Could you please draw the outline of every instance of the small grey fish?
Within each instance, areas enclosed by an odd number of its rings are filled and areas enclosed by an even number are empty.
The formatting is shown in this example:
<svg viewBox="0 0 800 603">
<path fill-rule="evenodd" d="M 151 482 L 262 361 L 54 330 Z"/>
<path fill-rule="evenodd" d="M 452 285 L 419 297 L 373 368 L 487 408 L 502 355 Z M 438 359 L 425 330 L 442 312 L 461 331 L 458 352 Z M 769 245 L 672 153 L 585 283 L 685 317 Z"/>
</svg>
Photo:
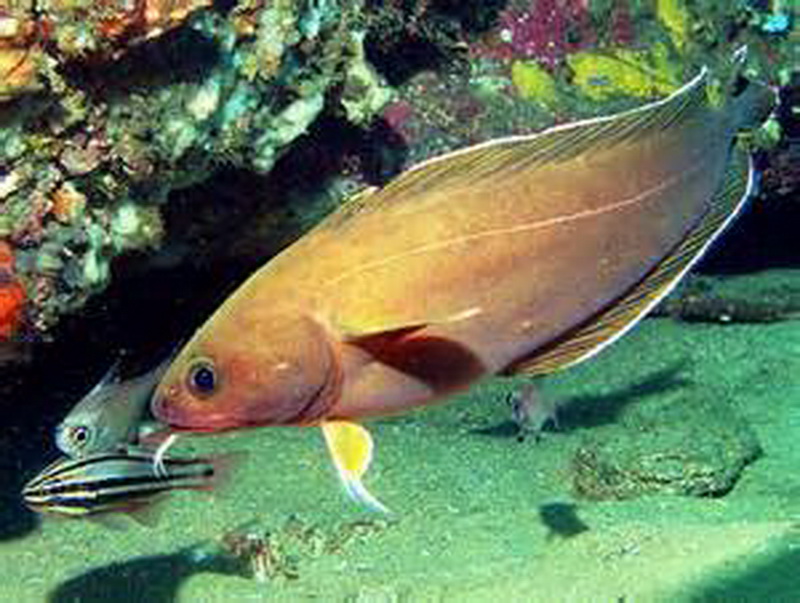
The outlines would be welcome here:
<svg viewBox="0 0 800 603">
<path fill-rule="evenodd" d="M 540 439 L 546 425 L 550 422 L 557 430 L 558 426 L 558 402 L 543 395 L 533 382 L 527 382 L 507 400 L 511 407 L 512 419 L 518 430 L 517 437 L 518 441 L 523 442 L 527 435 L 532 435 L 536 441 Z"/>
<path fill-rule="evenodd" d="M 49 465 L 25 485 L 22 492 L 25 505 L 35 512 L 77 518 L 117 512 L 127 513 L 139 522 L 148 523 L 147 512 L 152 505 L 175 490 L 210 490 L 217 484 L 227 470 L 229 457 L 209 458 L 187 458 L 163 457 L 163 472 L 154 472 L 154 454 L 141 450 L 130 450 L 125 452 L 101 452 L 74 459 L 63 457 Z"/>
<path fill-rule="evenodd" d="M 78 458 L 97 452 L 119 449 L 136 441 L 138 434 L 138 429 L 146 406 L 156 385 L 168 366 L 169 358 L 152 370 L 146 373 L 128 380 L 120 380 L 117 373 L 117 364 L 113 365 L 96 386 L 81 400 L 77 403 L 56 429 L 56 443 L 60 450 L 69 456 Z"/>
</svg>

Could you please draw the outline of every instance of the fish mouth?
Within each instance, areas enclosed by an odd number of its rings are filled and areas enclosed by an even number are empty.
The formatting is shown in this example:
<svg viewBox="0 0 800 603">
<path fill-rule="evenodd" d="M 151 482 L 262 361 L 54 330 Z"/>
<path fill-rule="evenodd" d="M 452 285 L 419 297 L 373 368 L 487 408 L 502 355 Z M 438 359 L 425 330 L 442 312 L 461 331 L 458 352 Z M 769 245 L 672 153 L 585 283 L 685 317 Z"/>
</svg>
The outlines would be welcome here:
<svg viewBox="0 0 800 603">
<path fill-rule="evenodd" d="M 150 405 L 151 411 L 154 417 L 160 422 L 168 426 L 172 429 L 179 430 L 191 429 L 191 425 L 188 424 L 185 414 L 176 409 L 176 405 L 170 401 L 168 397 L 164 396 L 160 396 L 156 394 L 152 399 Z"/>
</svg>

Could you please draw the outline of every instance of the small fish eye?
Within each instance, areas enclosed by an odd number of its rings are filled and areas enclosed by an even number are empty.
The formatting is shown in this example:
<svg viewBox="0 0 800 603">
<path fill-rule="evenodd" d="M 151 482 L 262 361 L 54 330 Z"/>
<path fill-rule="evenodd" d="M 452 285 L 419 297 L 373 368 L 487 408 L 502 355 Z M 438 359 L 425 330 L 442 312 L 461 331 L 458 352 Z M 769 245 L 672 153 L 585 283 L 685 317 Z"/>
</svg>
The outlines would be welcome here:
<svg viewBox="0 0 800 603">
<path fill-rule="evenodd" d="M 88 439 L 89 435 L 89 431 L 87 427 L 83 426 L 79 426 L 73 429 L 72 438 L 76 443 L 81 444 L 85 443 Z"/>
<path fill-rule="evenodd" d="M 189 367 L 187 384 L 190 390 L 197 396 L 204 397 L 211 395 L 217 390 L 217 377 L 215 368 L 212 362 L 207 359 L 202 359 L 195 362 Z"/>
</svg>

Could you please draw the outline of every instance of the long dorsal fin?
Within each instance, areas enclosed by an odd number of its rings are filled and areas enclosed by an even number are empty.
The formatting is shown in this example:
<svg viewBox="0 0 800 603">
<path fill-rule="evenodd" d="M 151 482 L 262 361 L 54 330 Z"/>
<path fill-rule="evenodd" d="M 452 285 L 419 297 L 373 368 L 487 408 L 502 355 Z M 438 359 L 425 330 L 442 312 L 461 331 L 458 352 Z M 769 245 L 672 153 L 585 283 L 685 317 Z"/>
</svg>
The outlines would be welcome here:
<svg viewBox="0 0 800 603">
<path fill-rule="evenodd" d="M 412 167 L 398 176 L 381 189 L 367 188 L 349 200 L 319 226 L 323 228 L 338 227 L 360 213 L 376 211 L 387 203 L 406 202 L 418 194 L 436 189 L 470 187 L 500 173 L 504 176 L 541 165 L 566 161 L 591 150 L 612 147 L 674 126 L 682 121 L 696 117 L 698 112 L 707 107 L 706 85 L 708 77 L 705 68 L 688 83 L 668 97 L 622 113 L 556 126 L 537 133 L 494 140 L 436 157 Z"/>
<path fill-rule="evenodd" d="M 369 208 L 374 197 L 375 193 L 379 191 L 378 187 L 372 186 L 367 186 L 349 197 L 332 213 L 323 220 L 318 226 L 318 228 L 334 228 L 346 222 L 354 216 L 361 213 Z"/>
<path fill-rule="evenodd" d="M 640 282 L 620 298 L 582 324 L 551 343 L 516 361 L 504 370 L 505 374 L 522 373 L 537 375 L 551 373 L 575 364 L 594 355 L 620 337 L 631 328 L 671 290 L 699 259 L 718 236 L 740 211 L 750 195 L 753 184 L 753 172 L 746 154 L 735 149 L 722 183 L 710 202 L 708 211 L 677 247 L 648 273 Z"/>
<path fill-rule="evenodd" d="M 697 110 L 706 106 L 706 89 L 707 72 L 704 68 L 695 78 L 670 96 L 626 112 L 553 127 L 537 133 L 491 141 L 429 160 L 411 169 L 388 184 L 381 192 L 381 196 L 406 195 L 436 187 L 453 185 L 465 186 L 499 172 L 513 172 L 548 163 L 566 161 L 595 148 L 608 148 L 673 126 L 682 120 L 692 117 Z"/>
</svg>

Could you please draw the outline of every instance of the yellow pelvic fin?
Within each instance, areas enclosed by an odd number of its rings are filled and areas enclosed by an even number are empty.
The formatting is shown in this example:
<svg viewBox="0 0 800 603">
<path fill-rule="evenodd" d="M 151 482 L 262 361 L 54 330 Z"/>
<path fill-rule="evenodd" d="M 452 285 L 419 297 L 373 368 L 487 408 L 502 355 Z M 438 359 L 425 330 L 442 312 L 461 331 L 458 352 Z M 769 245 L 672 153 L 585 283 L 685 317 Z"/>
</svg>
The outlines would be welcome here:
<svg viewBox="0 0 800 603">
<path fill-rule="evenodd" d="M 355 501 L 365 505 L 373 510 L 389 513 L 388 509 L 369 492 L 363 484 L 361 479 L 368 469 L 372 459 L 373 442 L 370 434 L 367 429 L 357 423 L 341 420 L 324 421 L 321 425 L 324 437 L 333 461 L 344 487 L 349 496 Z"/>
</svg>

